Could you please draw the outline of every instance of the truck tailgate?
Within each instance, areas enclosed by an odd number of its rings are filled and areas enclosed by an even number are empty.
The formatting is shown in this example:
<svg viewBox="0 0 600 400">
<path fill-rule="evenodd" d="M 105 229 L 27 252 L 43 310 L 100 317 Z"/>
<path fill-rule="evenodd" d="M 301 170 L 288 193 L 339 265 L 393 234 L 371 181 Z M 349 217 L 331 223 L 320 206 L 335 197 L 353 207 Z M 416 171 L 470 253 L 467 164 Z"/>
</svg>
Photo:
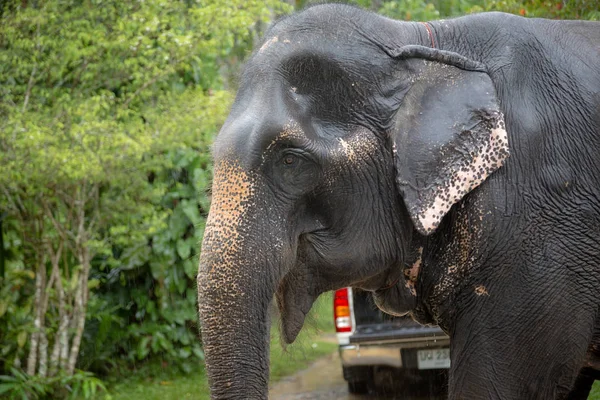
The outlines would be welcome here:
<svg viewBox="0 0 600 400">
<path fill-rule="evenodd" d="M 349 337 L 350 343 L 356 343 L 394 341 L 410 340 L 412 339 L 427 338 L 430 340 L 437 338 L 442 339 L 447 337 L 443 331 L 438 327 L 423 326 L 407 318 L 391 322 L 379 324 L 374 324 L 358 326 L 353 335 Z"/>
</svg>

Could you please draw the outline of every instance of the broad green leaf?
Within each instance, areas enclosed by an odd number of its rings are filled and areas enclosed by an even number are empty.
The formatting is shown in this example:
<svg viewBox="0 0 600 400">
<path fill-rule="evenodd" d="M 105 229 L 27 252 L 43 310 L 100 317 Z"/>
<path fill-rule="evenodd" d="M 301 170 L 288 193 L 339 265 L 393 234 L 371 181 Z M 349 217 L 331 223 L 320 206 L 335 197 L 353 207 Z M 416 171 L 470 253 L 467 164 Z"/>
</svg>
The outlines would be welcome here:
<svg viewBox="0 0 600 400">
<path fill-rule="evenodd" d="M 179 350 L 179 357 L 183 359 L 185 359 L 189 357 L 192 353 L 191 350 L 192 349 L 188 347 L 184 347 L 180 349 Z"/>
<path fill-rule="evenodd" d="M 194 225 L 199 224 L 203 219 L 200 214 L 198 207 L 198 203 L 194 200 L 189 200 L 185 199 L 181 201 L 181 205 L 182 209 L 185 214 Z"/>
<path fill-rule="evenodd" d="M 97 279 L 90 279 L 88 282 L 88 289 L 91 290 L 95 289 L 96 288 L 100 285 L 100 281 Z"/>
<path fill-rule="evenodd" d="M 19 348 L 23 348 L 25 345 L 28 335 L 29 334 L 25 331 L 21 331 L 17 336 L 17 343 L 19 347 Z"/>
<path fill-rule="evenodd" d="M 199 347 L 193 347 L 192 351 L 197 358 L 201 360 L 204 360 L 204 353 L 202 349 L 198 346 Z"/>
<path fill-rule="evenodd" d="M 180 239 L 177 242 L 177 251 L 180 257 L 185 260 L 189 257 L 191 249 L 191 245 L 189 241 L 190 240 Z"/>
<path fill-rule="evenodd" d="M 146 336 L 142 338 L 138 344 L 137 351 L 137 357 L 139 360 L 143 359 L 148 355 L 150 351 L 149 344 L 152 338 L 148 336 Z"/>
<path fill-rule="evenodd" d="M 194 256 L 194 259 L 187 259 L 183 261 L 183 265 L 186 276 L 191 280 L 195 280 L 198 273 L 198 261 Z"/>
<path fill-rule="evenodd" d="M 188 228 L 190 221 L 183 210 L 181 203 L 180 202 L 174 210 L 169 222 L 169 228 L 173 237 L 177 238 L 181 237 Z"/>
<path fill-rule="evenodd" d="M 2 383 L 4 384 L 0 384 L 0 394 L 5 393 L 9 391 L 17 389 L 19 386 L 19 384 L 15 383 Z"/>
</svg>

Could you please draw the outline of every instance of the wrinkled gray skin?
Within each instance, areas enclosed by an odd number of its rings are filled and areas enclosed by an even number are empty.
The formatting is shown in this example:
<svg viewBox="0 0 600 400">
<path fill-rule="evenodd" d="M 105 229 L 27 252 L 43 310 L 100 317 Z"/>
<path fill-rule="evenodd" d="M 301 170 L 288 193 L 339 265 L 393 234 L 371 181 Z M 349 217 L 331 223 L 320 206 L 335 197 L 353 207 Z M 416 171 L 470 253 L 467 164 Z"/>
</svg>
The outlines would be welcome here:
<svg viewBox="0 0 600 400">
<path fill-rule="evenodd" d="M 483 14 L 425 24 L 394 21 L 344 5 L 319 5 L 274 24 L 246 65 L 239 93 L 214 146 L 215 171 L 212 206 L 207 224 L 198 277 L 200 318 L 211 392 L 214 399 L 266 399 L 268 388 L 269 303 L 275 297 L 281 311 L 283 338 L 293 342 L 315 298 L 322 292 L 350 285 L 372 291 L 377 304 L 390 314 L 411 314 L 418 322 L 438 324 L 451 336 L 450 399 L 532 399 L 585 398 L 594 377 L 598 377 L 600 337 L 599 309 L 600 289 L 600 23 L 534 20 L 499 13 Z"/>
</svg>

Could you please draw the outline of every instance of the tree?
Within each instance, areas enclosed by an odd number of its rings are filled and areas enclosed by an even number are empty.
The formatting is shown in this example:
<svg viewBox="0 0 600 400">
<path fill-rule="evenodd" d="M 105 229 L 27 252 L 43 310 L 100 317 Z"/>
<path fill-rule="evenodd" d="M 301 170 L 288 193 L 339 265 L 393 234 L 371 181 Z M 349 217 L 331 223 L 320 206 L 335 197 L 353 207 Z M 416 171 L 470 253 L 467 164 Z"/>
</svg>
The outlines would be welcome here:
<svg viewBox="0 0 600 400">
<path fill-rule="evenodd" d="M 210 137 L 224 118 L 231 95 L 221 90 L 218 60 L 231 52 L 238 40 L 250 37 L 256 21 L 265 21 L 282 8 L 278 1 L 230 1 L 225 4 L 215 1 L 181 1 L 52 0 L 45 2 L 5 1 L 0 26 L 0 163 L 3 167 L 0 177 L 1 206 L 20 240 L 21 263 L 13 263 L 6 277 L 14 281 L 21 272 L 34 272 L 35 282 L 17 288 L 30 302 L 33 315 L 31 325 L 22 327 L 12 349 L 13 359 L 5 359 L 5 367 L 19 365 L 23 348 L 29 348 L 25 368 L 28 375 L 53 376 L 60 372 L 73 375 L 85 327 L 87 307 L 90 296 L 102 283 L 89 277 L 93 268 L 117 268 L 128 258 L 135 267 L 147 262 L 152 238 L 169 229 L 167 222 L 176 209 L 162 204 L 170 185 L 153 177 L 173 167 L 172 154 L 198 147 L 206 154 Z M 195 223 L 202 224 L 202 218 L 196 202 L 187 212 L 196 217 Z M 193 242 L 187 240 L 178 251 L 186 257 Z"/>
</svg>

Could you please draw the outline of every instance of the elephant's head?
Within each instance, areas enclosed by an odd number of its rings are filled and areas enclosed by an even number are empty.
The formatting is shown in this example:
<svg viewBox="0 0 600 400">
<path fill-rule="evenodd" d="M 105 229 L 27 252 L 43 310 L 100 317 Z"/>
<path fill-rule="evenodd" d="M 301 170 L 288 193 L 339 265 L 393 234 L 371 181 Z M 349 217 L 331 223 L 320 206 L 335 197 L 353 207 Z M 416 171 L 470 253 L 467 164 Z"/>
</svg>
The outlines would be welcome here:
<svg viewBox="0 0 600 400">
<path fill-rule="evenodd" d="M 295 339 L 314 300 L 323 292 L 345 286 L 353 286 L 376 292 L 379 306 L 397 314 L 408 313 L 416 302 L 414 289 L 405 278 L 405 267 L 416 259 L 413 242 L 435 230 L 448 209 L 501 165 L 507 154 L 506 136 L 493 85 L 483 66 L 458 55 L 409 44 L 422 42 L 425 27 L 391 21 L 350 7 L 331 5 L 315 7 L 277 23 L 246 65 L 237 98 L 214 146 L 213 200 L 204 237 L 198 279 L 200 316 L 212 398 L 266 398 L 268 383 L 269 304 L 274 296 L 281 311 L 283 338 L 289 343 Z"/>
</svg>

